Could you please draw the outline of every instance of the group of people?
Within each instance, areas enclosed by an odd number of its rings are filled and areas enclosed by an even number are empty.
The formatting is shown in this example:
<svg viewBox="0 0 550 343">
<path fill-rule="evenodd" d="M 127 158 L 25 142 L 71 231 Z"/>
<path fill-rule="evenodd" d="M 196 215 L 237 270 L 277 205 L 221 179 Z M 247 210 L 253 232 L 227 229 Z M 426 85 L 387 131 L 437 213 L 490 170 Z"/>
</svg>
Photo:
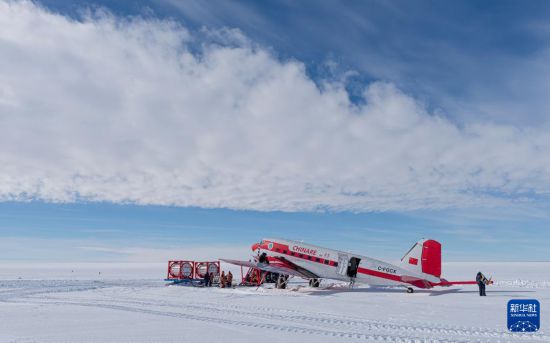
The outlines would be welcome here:
<svg viewBox="0 0 550 343">
<path fill-rule="evenodd" d="M 233 277 L 232 273 L 229 271 L 226 275 L 224 271 L 223 270 L 222 272 L 219 281 L 219 286 L 222 288 L 230 288 L 232 287 Z M 206 272 L 203 278 L 203 283 L 205 287 L 210 287 L 213 285 L 214 281 L 215 274 L 214 273 Z"/>
<path fill-rule="evenodd" d="M 220 277 L 220 287 L 223 288 L 230 288 L 232 287 L 233 277 L 232 273 L 229 271 L 227 276 L 223 270 L 222 273 Z"/>
<path fill-rule="evenodd" d="M 258 277 L 258 273 L 254 272 L 250 273 L 248 273 L 245 278 L 245 281 L 248 283 L 252 284 L 256 284 L 260 281 Z"/>
</svg>

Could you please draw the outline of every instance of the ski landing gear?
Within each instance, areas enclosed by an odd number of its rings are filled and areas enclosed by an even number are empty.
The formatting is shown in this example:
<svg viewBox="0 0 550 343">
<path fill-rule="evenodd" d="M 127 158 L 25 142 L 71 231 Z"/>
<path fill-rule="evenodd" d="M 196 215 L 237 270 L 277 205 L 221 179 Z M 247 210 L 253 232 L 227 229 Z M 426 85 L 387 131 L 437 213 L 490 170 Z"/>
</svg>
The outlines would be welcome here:
<svg viewBox="0 0 550 343">
<path fill-rule="evenodd" d="M 415 290 L 411 287 L 408 287 L 407 289 L 407 293 L 413 293 L 414 291 Z"/>
<path fill-rule="evenodd" d="M 276 283 L 276 288 L 279 289 L 286 289 L 288 282 L 289 277 L 290 276 L 286 275 L 279 274 L 279 276 Z"/>
<path fill-rule="evenodd" d="M 312 287 L 316 288 L 320 286 L 320 280 L 318 279 L 310 279 L 309 282 L 309 286 Z"/>
</svg>

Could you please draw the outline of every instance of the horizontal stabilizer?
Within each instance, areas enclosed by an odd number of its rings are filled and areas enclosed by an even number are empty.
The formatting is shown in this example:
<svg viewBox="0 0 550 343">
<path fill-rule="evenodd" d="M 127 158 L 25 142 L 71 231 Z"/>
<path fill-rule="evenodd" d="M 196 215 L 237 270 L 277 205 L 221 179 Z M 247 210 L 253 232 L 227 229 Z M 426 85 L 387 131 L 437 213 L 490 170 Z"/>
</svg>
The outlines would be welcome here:
<svg viewBox="0 0 550 343">
<path fill-rule="evenodd" d="M 400 278 L 402 282 L 408 283 L 419 288 L 423 288 L 427 289 L 431 288 L 435 285 L 427 280 L 416 277 L 404 275 Z"/>
<path fill-rule="evenodd" d="M 416 277 L 404 275 L 405 276 L 401 276 L 401 281 L 415 286 L 419 288 L 424 288 L 428 289 L 436 286 L 447 287 L 455 285 L 474 285 L 478 283 L 475 281 L 448 281 L 442 278 L 440 282 L 431 282 L 427 280 Z"/>
</svg>

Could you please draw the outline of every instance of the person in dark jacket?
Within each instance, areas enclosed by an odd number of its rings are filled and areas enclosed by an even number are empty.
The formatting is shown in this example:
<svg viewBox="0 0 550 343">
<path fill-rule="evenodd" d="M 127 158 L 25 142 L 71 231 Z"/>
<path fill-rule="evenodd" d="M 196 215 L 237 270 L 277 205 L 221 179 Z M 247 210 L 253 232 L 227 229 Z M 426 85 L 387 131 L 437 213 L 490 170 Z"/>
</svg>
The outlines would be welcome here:
<svg viewBox="0 0 550 343">
<path fill-rule="evenodd" d="M 205 287 L 208 287 L 210 282 L 210 274 L 207 272 L 206 272 L 203 278 L 203 282 Z"/>
<path fill-rule="evenodd" d="M 263 253 L 259 256 L 259 263 L 269 264 L 268 257 L 267 259 L 267 255 L 265 252 Z"/>
<path fill-rule="evenodd" d="M 476 281 L 478 285 L 479 289 L 479 295 L 482 296 L 486 296 L 485 290 L 486 286 L 487 279 L 486 278 L 481 272 L 478 272 L 476 276 Z"/>
<path fill-rule="evenodd" d="M 214 280 L 214 273 L 212 272 L 208 275 L 210 275 L 209 279 L 209 283 L 208 286 L 211 287 L 212 287 Z"/>
</svg>

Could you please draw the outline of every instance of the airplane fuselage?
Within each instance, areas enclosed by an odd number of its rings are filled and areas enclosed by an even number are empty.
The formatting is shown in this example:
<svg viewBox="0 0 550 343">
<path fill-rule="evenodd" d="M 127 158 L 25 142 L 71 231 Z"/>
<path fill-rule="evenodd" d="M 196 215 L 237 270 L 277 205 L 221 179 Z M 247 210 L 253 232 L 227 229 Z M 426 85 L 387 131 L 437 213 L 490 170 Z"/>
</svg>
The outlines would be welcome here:
<svg viewBox="0 0 550 343">
<path fill-rule="evenodd" d="M 296 241 L 281 239 L 264 239 L 254 247 L 260 254 L 265 253 L 268 257 L 285 259 L 296 265 L 308 270 L 323 279 L 330 279 L 346 281 L 354 280 L 354 282 L 380 286 L 411 285 L 410 278 L 417 278 L 433 283 L 437 283 L 441 281 L 439 277 L 416 271 L 412 268 L 403 268 L 403 266 L 356 254 L 321 247 Z"/>
</svg>

